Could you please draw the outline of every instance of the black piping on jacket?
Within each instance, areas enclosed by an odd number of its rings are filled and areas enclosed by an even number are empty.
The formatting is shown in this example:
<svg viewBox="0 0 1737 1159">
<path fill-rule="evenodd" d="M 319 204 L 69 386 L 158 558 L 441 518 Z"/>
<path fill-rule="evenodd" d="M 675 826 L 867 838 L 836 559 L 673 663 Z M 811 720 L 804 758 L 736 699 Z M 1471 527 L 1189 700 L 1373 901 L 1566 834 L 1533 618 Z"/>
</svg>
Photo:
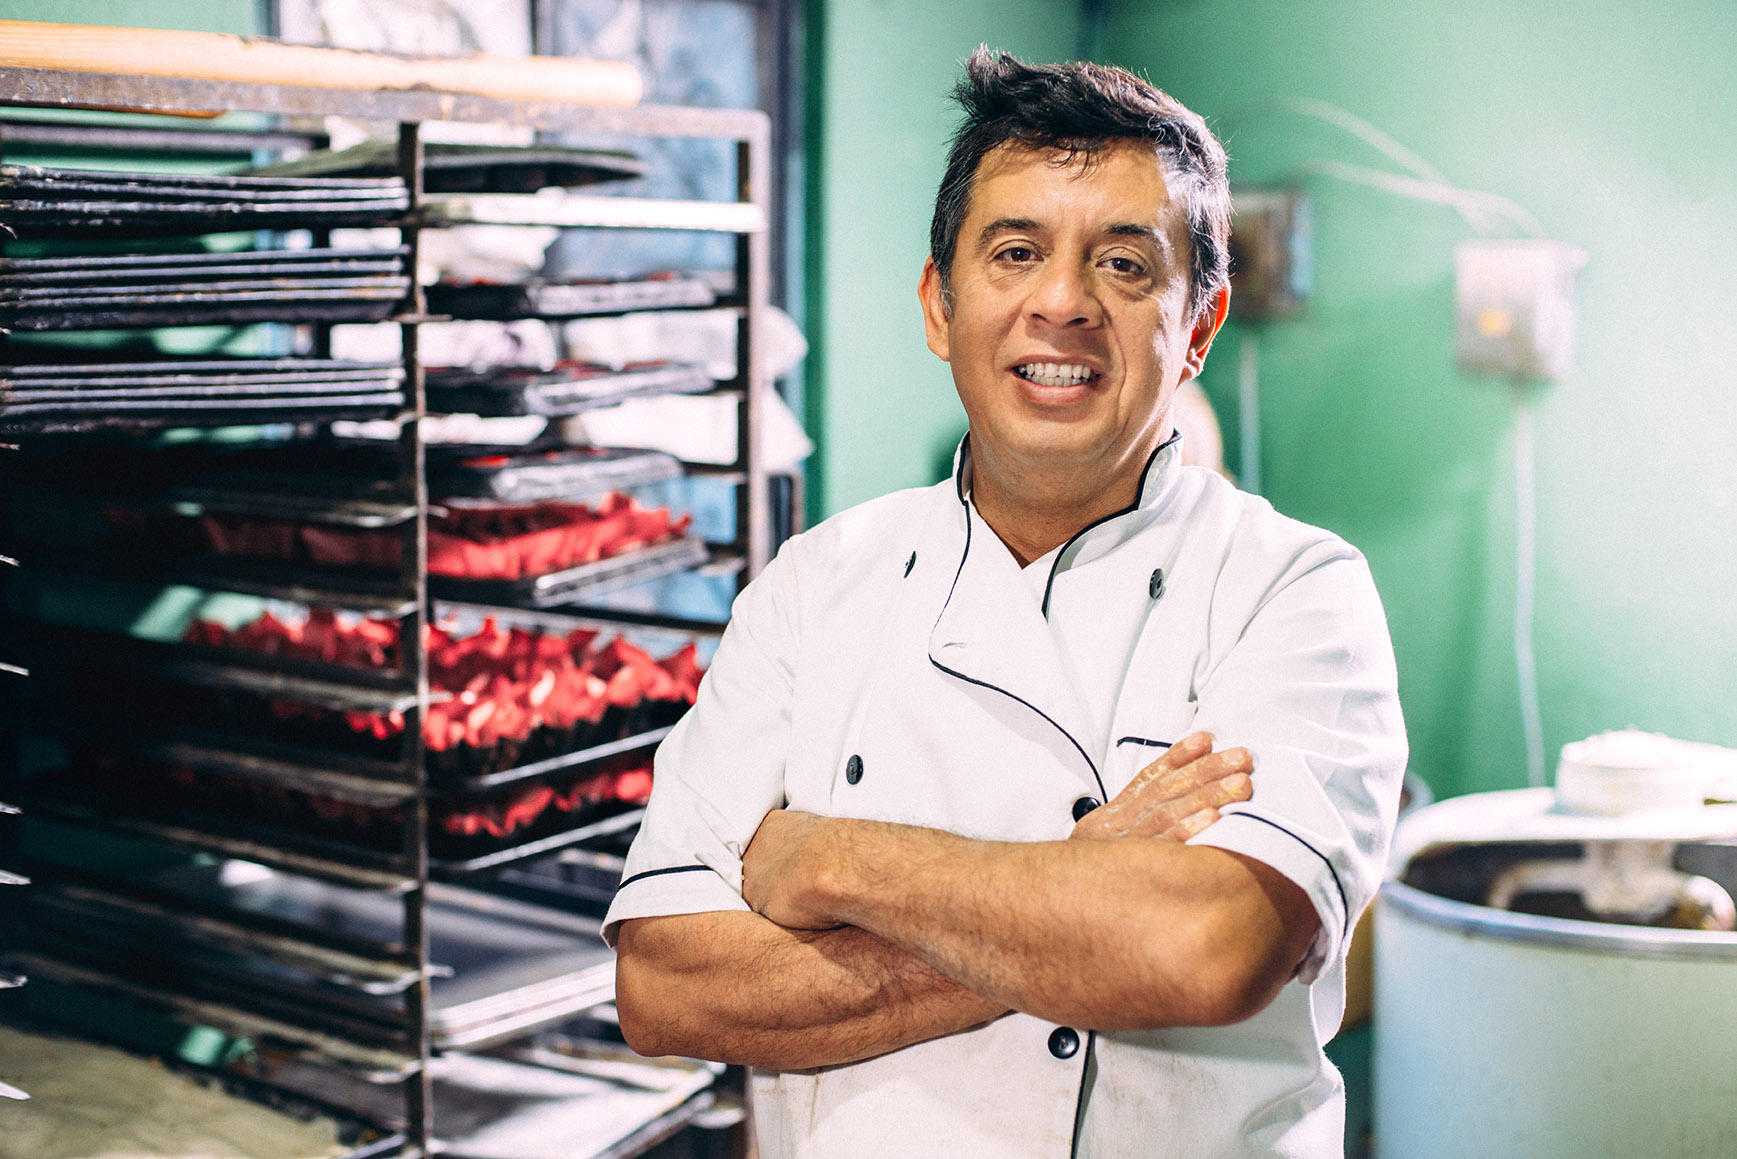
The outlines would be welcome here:
<svg viewBox="0 0 1737 1159">
<path fill-rule="evenodd" d="M 1239 810 L 1221 814 L 1221 818 L 1241 817 L 1267 824 L 1290 837 L 1323 861 L 1339 895 L 1342 910 L 1341 929 L 1341 938 L 1349 937 L 1351 916 L 1344 886 L 1329 857 L 1292 830 L 1267 816 L 1249 811 Z"/>
<path fill-rule="evenodd" d="M 1107 795 L 1104 784 L 1094 761 L 1076 738 L 1040 708 L 1007 689 L 970 676 L 942 664 L 930 653 L 929 662 L 939 670 L 973 685 L 997 691 L 1036 713 L 1063 735 L 1073 746 L 1087 765 L 1101 794 Z M 949 593 L 936 620 L 937 627 L 956 594 L 957 584 L 970 551 L 972 533 L 969 503 L 965 500 L 961 483 L 958 487 L 959 496 L 965 509 L 966 529 L 966 543 Z"/>
<path fill-rule="evenodd" d="M 709 866 L 698 864 L 694 865 L 676 866 L 641 871 L 623 880 L 617 888 L 622 889 L 633 883 L 643 879 L 664 875 L 699 871 L 716 872 Z"/>
<path fill-rule="evenodd" d="M 1180 433 L 1173 430 L 1173 434 L 1153 451 L 1142 469 L 1134 500 L 1130 505 L 1101 517 L 1083 527 L 1065 542 L 1056 552 L 1046 583 L 1041 607 L 1042 613 L 1046 619 L 1051 590 L 1063 557 L 1074 543 L 1089 531 L 1107 522 L 1138 510 L 1144 498 L 1149 474 L 1159 454 L 1166 448 L 1181 438 Z"/>
</svg>

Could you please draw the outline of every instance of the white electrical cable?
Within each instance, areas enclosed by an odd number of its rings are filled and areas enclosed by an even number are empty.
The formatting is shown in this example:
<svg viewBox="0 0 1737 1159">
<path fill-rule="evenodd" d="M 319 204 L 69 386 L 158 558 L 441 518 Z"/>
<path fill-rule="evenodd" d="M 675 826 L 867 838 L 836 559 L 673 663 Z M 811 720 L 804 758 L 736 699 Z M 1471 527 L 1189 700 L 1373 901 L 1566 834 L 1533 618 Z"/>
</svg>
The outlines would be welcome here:
<svg viewBox="0 0 1737 1159">
<path fill-rule="evenodd" d="M 1520 713 L 1526 750 L 1529 786 L 1543 787 L 1546 773 L 1533 638 L 1536 560 L 1535 491 L 1533 454 L 1534 450 L 1532 418 L 1524 386 L 1516 383 L 1513 392 L 1516 522 L 1516 587 L 1514 633 L 1514 649 L 1519 690 Z"/>
<path fill-rule="evenodd" d="M 1305 165 L 1303 172 L 1334 178 L 1453 208 L 1480 237 L 1497 233 L 1497 219 L 1504 219 L 1532 236 L 1540 236 L 1543 230 L 1533 215 L 1512 200 L 1490 193 L 1463 189 L 1452 183 L 1440 169 L 1365 119 L 1333 103 L 1313 98 L 1294 97 L 1228 114 L 1226 119 L 1235 120 L 1252 112 L 1275 108 L 1325 122 L 1356 137 L 1408 172 L 1410 178 L 1366 166 L 1332 160 L 1320 160 Z"/>
<path fill-rule="evenodd" d="M 1504 219 L 1530 236 L 1540 236 L 1543 231 L 1536 217 L 1516 202 L 1496 194 L 1460 188 L 1449 183 L 1407 177 L 1364 166 L 1329 160 L 1313 161 L 1303 167 L 1303 172 L 1368 186 L 1417 200 L 1447 205 L 1460 214 L 1475 231 L 1485 235 L 1494 232 L 1488 225 L 1492 216 Z"/>
<path fill-rule="evenodd" d="M 1276 102 L 1276 107 L 1334 125 L 1370 145 L 1411 176 L 1332 159 L 1306 163 L 1301 172 L 1366 186 L 1411 199 L 1450 206 L 1478 235 L 1491 236 L 1502 221 L 1533 237 L 1542 236 L 1543 229 L 1536 217 L 1518 203 L 1499 195 L 1457 187 L 1435 166 L 1369 122 L 1332 103 L 1311 98 L 1288 98 Z M 1533 636 L 1536 559 L 1536 523 L 1532 417 L 1523 383 L 1513 384 L 1516 526 L 1516 569 L 1514 651 L 1529 784 L 1537 788 L 1545 785 L 1546 771 Z M 1244 330 L 1239 379 L 1241 411 L 1243 486 L 1252 493 L 1259 492 L 1257 357 L 1252 331 Z"/>
<path fill-rule="evenodd" d="M 1368 121 L 1342 107 L 1320 99 L 1299 97 L 1280 100 L 1280 106 L 1338 127 L 1370 145 L 1415 176 L 1427 182 L 1447 186 L 1452 184 L 1441 170 Z"/>
<path fill-rule="evenodd" d="M 1238 404 L 1239 436 L 1239 485 L 1247 494 L 1261 494 L 1258 356 L 1258 342 L 1255 326 L 1242 326 L 1239 350 L 1239 381 Z"/>
<path fill-rule="evenodd" d="M 1353 134 L 1420 178 L 1446 184 L 1447 177 L 1431 163 L 1365 119 L 1331 102 L 1314 98 L 1285 98 L 1279 102 L 1280 106 L 1330 123 Z"/>
</svg>

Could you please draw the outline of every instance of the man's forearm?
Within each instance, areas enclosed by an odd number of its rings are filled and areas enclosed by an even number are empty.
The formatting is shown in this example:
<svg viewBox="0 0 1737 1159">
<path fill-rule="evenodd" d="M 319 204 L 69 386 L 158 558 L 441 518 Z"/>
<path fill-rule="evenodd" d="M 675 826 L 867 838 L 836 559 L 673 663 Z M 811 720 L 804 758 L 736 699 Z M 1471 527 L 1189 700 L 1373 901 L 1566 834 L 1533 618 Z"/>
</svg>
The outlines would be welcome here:
<svg viewBox="0 0 1737 1159">
<path fill-rule="evenodd" d="M 1263 864 L 1223 851 L 1143 838 L 1037 843 L 991 843 L 913 826 L 774 814 L 750 851 L 746 882 L 748 900 L 774 920 L 794 926 L 848 923 L 889 941 L 994 1001 L 1054 1021 L 1100 1030 L 1240 1021 L 1265 1005 L 1289 977 L 1317 927 L 1314 912 L 1302 890 Z M 757 883 L 775 883 L 769 896 Z"/>
<path fill-rule="evenodd" d="M 1007 1010 L 977 995 L 905 951 L 861 929 L 788 930 L 750 912 L 719 912 L 629 920 L 620 927 L 616 1000 L 626 1041 L 642 1055 L 676 1054 L 775 1069 L 804 1069 L 855 1061 L 983 1024 Z"/>
</svg>

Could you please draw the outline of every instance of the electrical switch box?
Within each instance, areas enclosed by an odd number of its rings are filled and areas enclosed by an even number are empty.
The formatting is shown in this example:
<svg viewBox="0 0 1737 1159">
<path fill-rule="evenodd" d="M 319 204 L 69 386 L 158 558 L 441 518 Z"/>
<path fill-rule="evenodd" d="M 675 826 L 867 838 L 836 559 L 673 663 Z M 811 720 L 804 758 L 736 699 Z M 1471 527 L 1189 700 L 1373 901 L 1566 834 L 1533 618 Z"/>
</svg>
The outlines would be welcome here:
<svg viewBox="0 0 1737 1159">
<path fill-rule="evenodd" d="M 1456 249 L 1456 363 L 1461 370 L 1521 380 L 1558 379 L 1572 370 L 1575 322 L 1574 283 L 1587 254 L 1564 243 L 1540 239 L 1484 239 L 1464 243 Z"/>
<path fill-rule="evenodd" d="M 1230 244 L 1232 294 L 1231 315 L 1242 322 L 1292 316 L 1300 311 L 1310 292 L 1313 244 L 1311 203 L 1305 192 L 1289 189 L 1241 189 L 1234 191 Z"/>
</svg>

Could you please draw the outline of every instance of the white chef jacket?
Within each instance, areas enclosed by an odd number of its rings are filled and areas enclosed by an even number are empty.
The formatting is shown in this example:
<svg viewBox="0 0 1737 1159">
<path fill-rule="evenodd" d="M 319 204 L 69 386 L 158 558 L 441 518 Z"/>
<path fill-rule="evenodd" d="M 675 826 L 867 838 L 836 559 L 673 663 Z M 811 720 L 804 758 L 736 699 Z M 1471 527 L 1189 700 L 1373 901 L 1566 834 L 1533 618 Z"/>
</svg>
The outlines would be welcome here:
<svg viewBox="0 0 1737 1159">
<path fill-rule="evenodd" d="M 1082 810 L 1113 796 L 1172 742 L 1199 728 L 1254 755 L 1253 794 L 1193 840 L 1263 860 L 1300 885 L 1317 909 L 1321 926 L 1296 976 L 1264 1011 L 1233 1027 L 1089 1033 L 1015 1013 L 978 1028 L 849 1065 L 802 1072 L 755 1072 L 752 1087 L 759 1145 L 768 1157 L 1041 1156 L 1279 1156 L 1336 1159 L 1343 1154 L 1343 1083 L 1322 1052 L 1344 1011 L 1343 963 L 1352 925 L 1379 885 L 1407 755 L 1386 621 L 1363 557 L 1335 536 L 1284 517 L 1207 470 L 1182 466 L 1175 438 L 1147 463 L 1135 504 L 1084 529 L 1058 551 L 1041 601 L 1012 555 L 970 505 L 968 447 L 950 483 L 895 493 L 848 510 L 786 543 L 771 566 L 741 594 L 696 705 L 658 750 L 651 802 L 604 929 L 609 940 L 625 918 L 747 908 L 741 897 L 741 856 L 767 811 L 777 808 L 915 824 L 1003 842 L 1066 839 Z M 1114 703 L 1088 712 L 1080 687 L 1119 689 Z M 1092 636 L 1089 648 L 1056 638 L 1057 624 Z M 1075 662 L 1105 667 L 1077 675 Z"/>
</svg>

